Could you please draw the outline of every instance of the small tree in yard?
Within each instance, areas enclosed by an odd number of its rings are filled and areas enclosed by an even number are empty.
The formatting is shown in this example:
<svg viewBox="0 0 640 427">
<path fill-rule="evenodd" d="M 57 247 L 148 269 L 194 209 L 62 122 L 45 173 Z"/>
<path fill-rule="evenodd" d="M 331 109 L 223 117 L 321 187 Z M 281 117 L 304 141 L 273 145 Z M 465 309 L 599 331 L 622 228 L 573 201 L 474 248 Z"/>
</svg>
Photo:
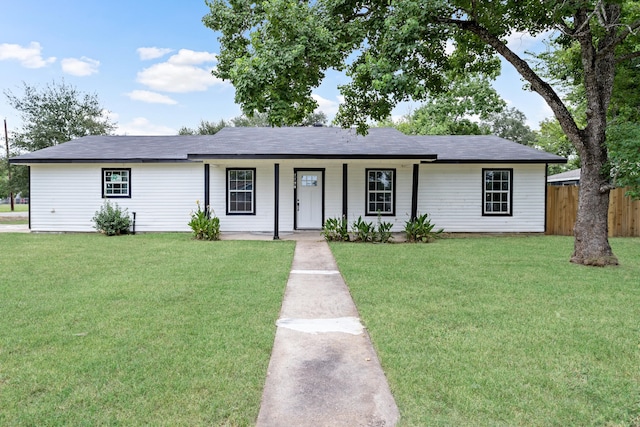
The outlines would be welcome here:
<svg viewBox="0 0 640 427">
<path fill-rule="evenodd" d="M 87 135 L 104 135 L 109 134 L 116 128 L 109 118 L 104 116 L 104 111 L 96 94 L 89 94 L 81 92 L 73 86 L 62 81 L 61 83 L 54 82 L 42 88 L 24 83 L 23 88 L 24 93 L 20 96 L 9 90 L 4 91 L 8 103 L 19 112 L 23 123 L 22 129 L 14 132 L 13 145 L 16 149 L 33 151 L 63 143 Z"/>
<path fill-rule="evenodd" d="M 126 208 L 123 211 L 116 202 L 113 206 L 107 199 L 98 212 L 97 210 L 92 220 L 95 224 L 94 226 L 99 232 L 109 236 L 128 234 L 130 230 L 131 223 L 131 219 Z"/>
<path fill-rule="evenodd" d="M 609 265 L 618 263 L 608 242 L 607 216 L 611 177 L 607 172 L 608 150 L 606 142 L 607 112 L 614 88 L 614 78 L 621 65 L 640 57 L 640 11 L 637 0 L 585 0 L 567 1 L 545 0 L 443 0 L 439 1 L 395 0 L 379 2 L 364 2 L 352 0 L 321 0 L 305 2 L 287 0 L 253 1 L 207 0 L 211 12 L 202 19 L 208 27 L 221 33 L 219 63 L 213 74 L 234 83 L 237 100 L 245 113 L 254 112 L 268 113 L 270 125 L 295 124 L 318 107 L 311 90 L 322 82 L 327 69 L 346 70 L 352 81 L 340 87 L 344 98 L 335 121 L 345 127 L 356 125 L 361 133 L 366 133 L 368 118 L 378 121 L 388 118 L 395 104 L 406 99 L 422 100 L 447 88 L 446 75 L 474 73 L 494 74 L 500 66 L 499 55 L 512 65 L 532 89 L 547 102 L 567 137 L 576 148 L 582 162 L 581 188 L 572 262 L 588 265 Z M 577 48 L 586 104 L 586 126 L 580 125 L 557 90 L 529 63 L 508 46 L 507 39 L 517 33 L 536 35 L 552 34 L 558 40 L 557 49 Z"/>
</svg>

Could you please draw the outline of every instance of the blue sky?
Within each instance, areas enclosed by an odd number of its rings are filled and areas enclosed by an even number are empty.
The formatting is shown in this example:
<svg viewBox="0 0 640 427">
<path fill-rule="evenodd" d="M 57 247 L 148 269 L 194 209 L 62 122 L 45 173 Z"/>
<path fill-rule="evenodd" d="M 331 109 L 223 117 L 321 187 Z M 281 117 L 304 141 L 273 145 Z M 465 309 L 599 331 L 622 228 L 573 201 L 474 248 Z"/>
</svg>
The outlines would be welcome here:
<svg viewBox="0 0 640 427">
<path fill-rule="evenodd" d="M 201 119 L 215 121 L 240 115 L 240 108 L 234 102 L 234 89 L 230 84 L 216 79 L 209 73 L 216 66 L 216 55 L 219 51 L 218 35 L 203 25 L 201 19 L 209 11 L 204 0 L 190 0 L 159 2 L 147 0 L 125 1 L 64 0 L 50 1 L 23 0 L 3 3 L 0 30 L 0 89 L 22 95 L 22 82 L 43 87 L 48 83 L 65 81 L 84 92 L 97 93 L 101 103 L 118 125 L 117 134 L 144 135 L 176 134 L 181 126 L 196 127 Z M 529 125 L 535 128 L 540 121 L 552 114 L 539 95 L 522 91 L 523 84 L 516 72 L 507 65 L 494 85 L 504 99 L 527 115 Z M 341 100 L 336 85 L 346 82 L 346 77 L 336 72 L 329 72 L 323 84 L 313 92 L 322 110 L 332 119 Z M 16 129 L 21 125 L 18 113 L 9 106 L 3 93 L 0 100 L 0 117 L 7 119 L 9 129 Z M 509 44 L 519 52 L 541 48 L 539 41 L 523 35 L 514 35 Z M 401 104 L 393 113 L 399 117 L 420 104 Z"/>
</svg>

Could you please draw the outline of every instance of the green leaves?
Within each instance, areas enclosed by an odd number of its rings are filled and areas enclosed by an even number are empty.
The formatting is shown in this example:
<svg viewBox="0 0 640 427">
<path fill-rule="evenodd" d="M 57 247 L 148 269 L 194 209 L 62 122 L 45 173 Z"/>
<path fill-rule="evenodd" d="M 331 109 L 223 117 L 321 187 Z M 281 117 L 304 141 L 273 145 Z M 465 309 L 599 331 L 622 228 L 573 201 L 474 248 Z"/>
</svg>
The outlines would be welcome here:
<svg viewBox="0 0 640 427">
<path fill-rule="evenodd" d="M 300 123 L 317 108 L 317 103 L 311 96 L 311 89 L 319 84 L 324 77 L 325 70 L 343 58 L 344 53 L 337 48 L 341 44 L 330 30 L 325 18 L 318 12 L 317 7 L 290 0 L 273 0 L 259 3 L 214 1 L 210 3 L 211 13 L 204 18 L 205 25 L 222 33 L 221 41 L 220 63 L 214 74 L 233 83 L 236 89 L 236 100 L 248 117 L 255 113 L 268 113 L 269 124 L 278 126 Z"/>
<path fill-rule="evenodd" d="M 188 224 L 192 231 L 193 235 L 196 240 L 219 240 L 220 236 L 220 219 L 216 216 L 214 211 L 208 206 L 203 209 L 200 205 L 199 201 L 197 201 L 197 210 L 191 213 L 191 218 Z"/>
<path fill-rule="evenodd" d="M 640 124 L 636 123 L 623 123 L 608 127 L 607 141 L 609 150 L 609 165 L 610 173 L 616 185 L 630 188 L 626 194 L 635 199 L 640 199 Z"/>
<path fill-rule="evenodd" d="M 63 143 L 76 138 L 89 135 L 102 135 L 111 133 L 115 128 L 115 124 L 104 114 L 104 110 L 100 104 L 96 94 L 88 94 L 80 92 L 74 87 L 63 82 L 59 83 L 53 82 L 42 88 L 23 83 L 24 94 L 20 97 L 8 90 L 4 92 L 9 104 L 14 108 L 19 111 L 23 122 L 23 128 L 14 134 L 13 145 L 20 150 L 33 151 Z"/>
<path fill-rule="evenodd" d="M 108 236 L 120 235 L 129 233 L 131 224 L 131 217 L 129 216 L 128 209 L 121 209 L 116 202 L 113 206 L 108 199 L 104 203 L 101 207 L 95 214 L 92 220 L 97 231 Z"/>
</svg>

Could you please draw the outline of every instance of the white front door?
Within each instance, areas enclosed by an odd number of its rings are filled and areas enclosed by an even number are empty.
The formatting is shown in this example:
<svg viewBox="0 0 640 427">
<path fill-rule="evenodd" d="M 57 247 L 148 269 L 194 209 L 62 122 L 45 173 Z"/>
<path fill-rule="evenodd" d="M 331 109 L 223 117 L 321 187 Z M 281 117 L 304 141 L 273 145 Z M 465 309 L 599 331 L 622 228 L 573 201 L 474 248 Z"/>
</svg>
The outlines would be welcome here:
<svg viewBox="0 0 640 427">
<path fill-rule="evenodd" d="M 323 170 L 298 170 L 296 174 L 297 175 L 296 184 L 296 229 L 321 229 L 323 216 Z"/>
</svg>

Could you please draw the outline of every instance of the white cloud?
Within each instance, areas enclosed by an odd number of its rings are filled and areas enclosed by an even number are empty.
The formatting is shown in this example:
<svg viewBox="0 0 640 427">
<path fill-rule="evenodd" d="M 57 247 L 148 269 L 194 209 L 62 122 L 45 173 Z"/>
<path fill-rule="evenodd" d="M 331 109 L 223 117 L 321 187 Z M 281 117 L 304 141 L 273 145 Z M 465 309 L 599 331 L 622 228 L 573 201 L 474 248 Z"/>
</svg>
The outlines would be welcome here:
<svg viewBox="0 0 640 427">
<path fill-rule="evenodd" d="M 516 31 L 507 36 L 507 46 L 512 50 L 519 52 L 523 52 L 532 48 L 539 44 L 553 34 L 553 31 L 546 31 L 539 34 L 533 36 L 526 32 L 520 32 Z"/>
<path fill-rule="evenodd" d="M 166 126 L 154 124 L 144 117 L 137 117 L 128 123 L 120 124 L 116 130 L 116 135 L 177 135 L 177 131 L 174 129 Z"/>
<path fill-rule="evenodd" d="M 315 93 L 311 95 L 314 100 L 318 103 L 318 109 L 326 114 L 330 118 L 337 114 L 340 103 L 344 102 L 344 98 L 341 96 L 336 97 L 337 101 L 334 101 L 326 99 Z"/>
<path fill-rule="evenodd" d="M 141 60 L 148 60 L 152 59 L 159 58 L 173 51 L 173 49 L 168 48 L 146 47 L 142 47 L 137 49 L 137 51 Z"/>
<path fill-rule="evenodd" d="M 165 62 L 155 64 L 138 72 L 137 77 L 138 82 L 155 90 L 167 92 L 180 93 L 199 91 L 206 91 L 210 86 L 228 84 L 210 74 L 216 61 L 216 54 L 207 52 L 197 52 L 186 49 L 181 49 L 177 54 L 173 55 Z M 208 67 L 200 64 L 212 64 Z"/>
<path fill-rule="evenodd" d="M 61 60 L 61 63 L 63 72 L 76 76 L 88 76 L 93 74 L 98 73 L 98 69 L 100 62 L 96 60 L 86 57 L 81 57 L 80 59 L 74 58 L 66 58 Z"/>
<path fill-rule="evenodd" d="M 206 63 L 213 63 L 217 62 L 217 55 L 213 53 L 201 51 L 201 52 L 194 51 L 187 49 L 180 49 L 176 55 L 172 55 L 167 62 L 177 65 L 194 65 Z"/>
<path fill-rule="evenodd" d="M 169 97 L 155 92 L 143 90 L 135 90 L 126 94 L 130 99 L 150 103 L 156 103 L 161 104 L 174 105 L 178 102 Z"/>
<path fill-rule="evenodd" d="M 26 48 L 17 44 L 12 44 L 4 43 L 0 44 L 0 60 L 18 60 L 22 66 L 28 68 L 41 68 L 56 61 L 56 57 L 51 57 L 44 59 L 41 54 L 42 48 L 39 42 L 31 42 Z"/>
</svg>

